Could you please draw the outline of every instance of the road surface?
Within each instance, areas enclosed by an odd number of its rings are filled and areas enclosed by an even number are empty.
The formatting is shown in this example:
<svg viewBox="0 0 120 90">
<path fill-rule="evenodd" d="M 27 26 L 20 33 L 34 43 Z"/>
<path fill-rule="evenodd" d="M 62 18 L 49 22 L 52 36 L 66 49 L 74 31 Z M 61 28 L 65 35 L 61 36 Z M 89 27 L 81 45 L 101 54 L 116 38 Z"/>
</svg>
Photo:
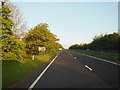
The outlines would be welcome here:
<svg viewBox="0 0 120 90">
<path fill-rule="evenodd" d="M 117 88 L 118 86 L 118 69 L 117 65 L 109 64 L 111 63 L 106 63 L 106 62 L 95 59 L 81 55 L 77 53 L 69 51 L 62 51 L 60 54 L 52 64 L 49 68 L 44 74 L 42 77 L 37 83 L 34 87 L 35 88 Z"/>
<path fill-rule="evenodd" d="M 119 77 L 118 66 L 120 65 L 117 65 L 103 61 L 97 59 L 82 55 L 79 53 L 66 50 L 64 50 L 59 53 L 59 54 L 51 64 L 47 70 L 46 70 L 38 81 L 34 86 L 31 87 L 36 88 L 119 88 Z M 35 74 L 32 75 L 31 78 L 24 80 L 23 81 L 25 82 L 20 84 L 22 85 L 18 85 L 17 89 L 18 88 L 23 87 L 28 88 L 34 83 L 36 79 L 40 74 L 43 71 L 39 71 L 38 69 L 37 73 L 39 73 L 35 78 L 34 76 Z"/>
</svg>

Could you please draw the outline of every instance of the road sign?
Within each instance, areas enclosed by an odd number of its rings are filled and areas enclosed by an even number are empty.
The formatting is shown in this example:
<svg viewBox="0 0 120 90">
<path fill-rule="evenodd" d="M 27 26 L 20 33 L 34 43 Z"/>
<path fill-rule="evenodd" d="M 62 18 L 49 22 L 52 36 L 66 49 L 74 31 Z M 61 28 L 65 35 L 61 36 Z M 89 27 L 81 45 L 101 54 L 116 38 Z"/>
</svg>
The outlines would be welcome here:
<svg viewBox="0 0 120 90">
<path fill-rule="evenodd" d="M 38 47 L 38 51 L 45 51 L 47 49 L 44 47 Z"/>
</svg>

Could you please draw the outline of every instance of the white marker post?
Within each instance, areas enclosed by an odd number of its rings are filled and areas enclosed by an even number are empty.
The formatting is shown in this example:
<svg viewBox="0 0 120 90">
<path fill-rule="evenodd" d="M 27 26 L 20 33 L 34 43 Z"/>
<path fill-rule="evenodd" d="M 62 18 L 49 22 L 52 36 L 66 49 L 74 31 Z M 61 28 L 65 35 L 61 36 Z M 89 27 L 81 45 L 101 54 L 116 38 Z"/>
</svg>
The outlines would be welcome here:
<svg viewBox="0 0 120 90">
<path fill-rule="evenodd" d="M 34 56 L 36 55 L 32 55 L 32 60 L 34 60 Z"/>
</svg>

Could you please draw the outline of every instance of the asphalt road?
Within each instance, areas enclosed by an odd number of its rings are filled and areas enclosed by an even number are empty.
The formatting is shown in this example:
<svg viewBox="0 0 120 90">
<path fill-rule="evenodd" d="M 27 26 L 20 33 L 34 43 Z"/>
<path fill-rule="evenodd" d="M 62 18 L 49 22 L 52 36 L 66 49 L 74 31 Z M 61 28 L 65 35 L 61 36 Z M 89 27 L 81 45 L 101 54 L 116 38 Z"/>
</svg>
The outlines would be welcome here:
<svg viewBox="0 0 120 90">
<path fill-rule="evenodd" d="M 35 88 L 119 88 L 119 80 L 120 80 L 119 76 L 118 67 L 120 65 L 117 65 L 103 61 L 93 58 L 83 55 L 82 55 L 79 53 L 66 50 L 64 50 L 60 52 L 60 53 L 53 62 L 47 70 L 43 74 L 36 84 L 32 87 Z M 21 81 L 21 82 L 14 85 L 10 88 L 28 88 L 34 83 L 36 79 L 42 72 L 47 66 L 50 62 L 48 64 L 44 65 L 43 66 L 39 68 L 29 76 Z"/>
<path fill-rule="evenodd" d="M 60 53 L 60 54 L 55 60 L 49 68 L 40 79 L 34 87 L 35 88 L 118 88 L 118 79 L 119 81 L 118 74 L 118 66 L 107 62 L 102 61 L 95 59 L 82 55 L 79 54 L 75 52 L 65 50 Z"/>
</svg>

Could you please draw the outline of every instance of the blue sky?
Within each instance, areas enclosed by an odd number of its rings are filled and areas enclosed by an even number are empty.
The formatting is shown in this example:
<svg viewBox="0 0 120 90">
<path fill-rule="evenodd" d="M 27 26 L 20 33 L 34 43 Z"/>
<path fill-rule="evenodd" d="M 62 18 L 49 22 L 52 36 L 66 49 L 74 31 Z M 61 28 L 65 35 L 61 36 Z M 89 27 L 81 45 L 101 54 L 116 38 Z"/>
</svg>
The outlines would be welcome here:
<svg viewBox="0 0 120 90">
<path fill-rule="evenodd" d="M 32 28 L 40 23 L 47 23 L 51 32 L 57 35 L 60 40 L 59 43 L 63 45 L 66 48 L 74 44 L 86 43 L 90 43 L 95 35 L 106 34 L 104 33 L 110 34 L 108 33 L 118 32 L 118 3 L 116 2 L 13 2 L 13 4 L 17 5 L 20 9 L 23 16 L 27 22 L 29 28 Z"/>
</svg>

